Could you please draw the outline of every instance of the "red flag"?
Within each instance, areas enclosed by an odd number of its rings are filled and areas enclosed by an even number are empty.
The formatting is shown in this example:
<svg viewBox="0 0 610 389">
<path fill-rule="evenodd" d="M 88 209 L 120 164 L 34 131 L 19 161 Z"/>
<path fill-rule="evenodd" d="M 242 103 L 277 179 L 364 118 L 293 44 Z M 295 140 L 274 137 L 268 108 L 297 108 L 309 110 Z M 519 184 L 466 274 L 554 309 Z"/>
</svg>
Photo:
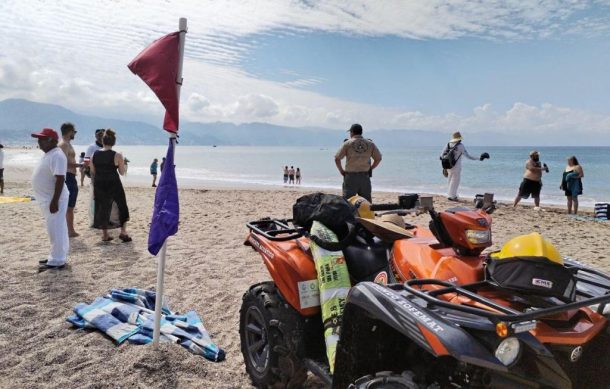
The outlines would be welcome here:
<svg viewBox="0 0 610 389">
<path fill-rule="evenodd" d="M 163 37 L 155 41 L 141 52 L 131 63 L 127 65 L 130 70 L 144 81 L 153 91 L 162 103 L 166 110 L 163 128 L 167 131 L 175 133 L 178 131 L 179 117 L 179 103 L 177 89 L 177 78 L 179 63 L 179 36 L 180 32 L 174 32 Z"/>
</svg>

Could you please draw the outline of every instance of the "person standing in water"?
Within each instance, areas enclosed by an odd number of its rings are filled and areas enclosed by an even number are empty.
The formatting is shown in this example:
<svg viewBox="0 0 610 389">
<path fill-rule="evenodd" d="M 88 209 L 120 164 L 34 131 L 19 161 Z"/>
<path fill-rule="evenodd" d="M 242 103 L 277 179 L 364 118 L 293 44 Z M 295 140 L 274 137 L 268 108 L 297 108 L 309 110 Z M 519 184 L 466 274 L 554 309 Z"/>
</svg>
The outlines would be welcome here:
<svg viewBox="0 0 610 389">
<path fill-rule="evenodd" d="M 293 166 L 292 165 L 288 171 L 289 180 L 289 184 L 294 184 L 295 182 L 295 170 Z"/>
<path fill-rule="evenodd" d="M 287 164 L 283 169 L 283 183 L 286 184 L 288 183 L 288 176 L 289 178 L 288 172 L 289 170 Z"/>
<path fill-rule="evenodd" d="M 564 190 L 567 200 L 568 215 L 572 213 L 576 215 L 578 211 L 578 196 L 583 194 L 582 178 L 584 177 L 584 172 L 576 156 L 570 156 L 567 161 L 567 165 L 564 170 L 560 187 L 560 189 Z"/>
<path fill-rule="evenodd" d="M 296 184 L 299 185 L 301 184 L 301 172 L 299 167 L 297 167 L 295 174 Z"/>
</svg>

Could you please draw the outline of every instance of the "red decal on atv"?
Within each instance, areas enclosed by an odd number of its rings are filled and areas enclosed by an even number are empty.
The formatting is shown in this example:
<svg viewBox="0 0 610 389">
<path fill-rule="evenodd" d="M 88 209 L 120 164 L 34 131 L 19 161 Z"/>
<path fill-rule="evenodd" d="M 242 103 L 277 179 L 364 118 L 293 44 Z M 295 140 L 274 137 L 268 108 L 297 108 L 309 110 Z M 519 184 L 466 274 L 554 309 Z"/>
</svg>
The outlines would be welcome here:
<svg viewBox="0 0 610 389">
<path fill-rule="evenodd" d="M 424 336 L 426 340 L 437 355 L 438 356 L 445 355 L 449 355 L 449 352 L 441 342 L 439 338 L 421 324 L 417 323 L 417 325 Z"/>
</svg>

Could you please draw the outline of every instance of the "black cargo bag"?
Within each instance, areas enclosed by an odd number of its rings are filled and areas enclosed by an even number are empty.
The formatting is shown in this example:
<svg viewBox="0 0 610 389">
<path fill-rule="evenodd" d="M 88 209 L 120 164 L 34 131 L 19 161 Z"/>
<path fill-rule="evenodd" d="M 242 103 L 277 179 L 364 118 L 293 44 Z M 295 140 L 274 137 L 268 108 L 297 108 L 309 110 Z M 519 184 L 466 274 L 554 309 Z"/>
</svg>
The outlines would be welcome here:
<svg viewBox="0 0 610 389">
<path fill-rule="evenodd" d="M 502 259 L 494 259 L 490 256 L 488 259 L 486 273 L 488 279 L 503 288 L 528 295 L 534 295 L 552 297 L 558 298 L 566 302 L 575 300 L 576 286 L 576 281 L 572 272 L 562 265 L 553 262 L 543 257 L 517 257 Z"/>
<path fill-rule="evenodd" d="M 319 221 L 338 235 L 339 238 L 344 237 L 348 231 L 347 223 L 355 224 L 355 207 L 348 202 L 341 196 L 318 192 L 316 193 L 305 195 L 297 199 L 293 207 L 293 223 L 308 230 L 311 228 L 313 221 Z"/>
</svg>

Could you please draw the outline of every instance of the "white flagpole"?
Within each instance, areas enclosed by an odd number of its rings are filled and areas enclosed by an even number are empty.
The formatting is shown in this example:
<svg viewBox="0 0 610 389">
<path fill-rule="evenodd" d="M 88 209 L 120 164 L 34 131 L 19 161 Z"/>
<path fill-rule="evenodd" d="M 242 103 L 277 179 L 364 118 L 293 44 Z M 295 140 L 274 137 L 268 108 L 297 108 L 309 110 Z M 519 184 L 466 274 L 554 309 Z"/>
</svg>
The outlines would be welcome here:
<svg viewBox="0 0 610 389">
<path fill-rule="evenodd" d="M 153 346 L 156 350 L 159 344 L 160 330 L 160 322 L 162 314 L 162 309 L 164 281 L 164 272 L 166 255 L 167 237 L 161 249 L 158 265 L 157 278 L 156 295 L 154 321 L 153 338 Z M 178 103 L 180 100 L 180 94 L 182 82 L 183 60 L 184 55 L 185 37 L 187 30 L 187 18 L 179 18 L 179 62 L 176 83 L 177 81 L 177 89 Z M 170 134 L 171 146 L 173 149 L 173 154 L 175 159 L 175 152 L 176 136 L 175 132 Z"/>
</svg>

